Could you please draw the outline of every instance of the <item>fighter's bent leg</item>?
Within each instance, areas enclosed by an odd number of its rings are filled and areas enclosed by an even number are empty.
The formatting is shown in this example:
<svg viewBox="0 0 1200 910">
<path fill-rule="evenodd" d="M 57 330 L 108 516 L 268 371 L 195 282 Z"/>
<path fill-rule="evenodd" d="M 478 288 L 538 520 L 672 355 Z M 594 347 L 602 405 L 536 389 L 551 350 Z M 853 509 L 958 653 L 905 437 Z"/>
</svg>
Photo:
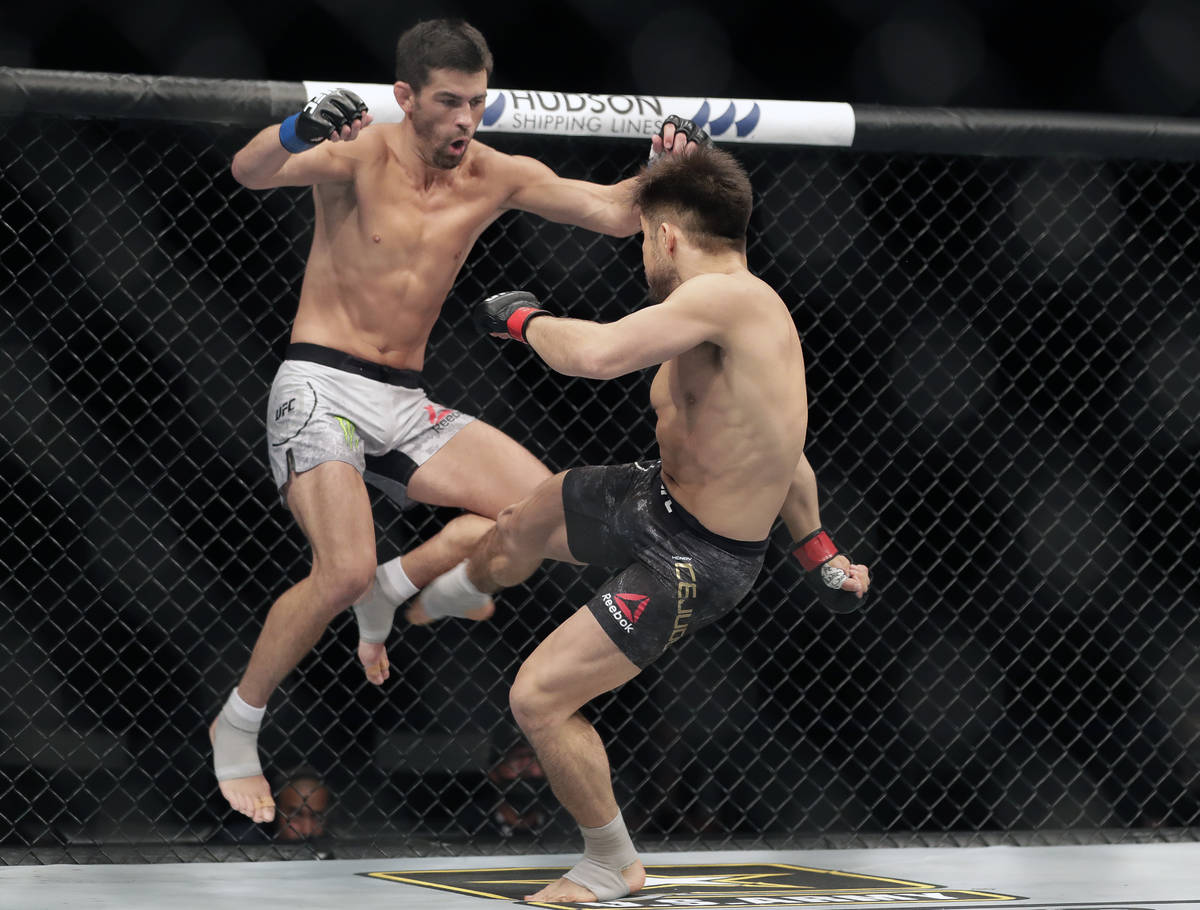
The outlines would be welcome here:
<svg viewBox="0 0 1200 910">
<path fill-rule="evenodd" d="M 462 429 L 446 444 L 414 471 L 408 483 L 408 495 L 416 501 L 430 505 L 452 507 L 495 519 L 503 508 L 528 496 L 550 475 L 550 471 L 526 449 L 510 437 L 484 422 L 476 420 Z"/>
<path fill-rule="evenodd" d="M 502 508 L 528 495 L 550 473 L 529 451 L 499 430 L 477 419 L 461 429 L 413 472 L 405 481 L 405 496 L 427 505 L 456 507 L 478 517 L 494 520 Z M 371 682 L 382 683 L 389 674 L 384 640 L 391 627 L 396 608 L 423 587 L 466 558 L 471 548 L 488 527 L 463 523 L 464 515 L 419 547 L 378 567 L 376 584 L 355 608 L 360 631 L 359 657 Z M 490 598 L 476 599 L 457 615 L 473 620 L 489 619 L 494 610 Z M 425 613 L 418 600 L 406 610 L 406 619 L 413 624 L 426 624 L 436 618 Z"/>
<path fill-rule="evenodd" d="M 563 473 L 546 479 L 528 498 L 502 509 L 494 527 L 485 534 L 466 560 L 428 585 L 414 604 L 409 616 L 412 621 L 427 621 L 449 615 L 460 615 L 490 600 L 489 595 L 502 588 L 518 584 L 531 576 L 545 558 L 574 562 L 567 545 L 565 519 L 562 500 Z"/>
<path fill-rule="evenodd" d="M 409 599 L 421 588 L 466 558 L 478 542 L 495 524 L 491 519 L 470 513 L 453 518 L 433 537 L 406 553 L 378 567 L 373 586 L 354 606 L 360 635 L 358 654 L 368 681 L 379 686 L 390 677 L 390 666 L 386 650 L 386 639 L 391 631 L 396 608 Z M 486 603 L 465 613 L 465 618 L 474 621 L 488 620 L 494 612 L 494 606 L 489 598 Z M 410 622 L 416 607 L 409 610 Z"/>
<path fill-rule="evenodd" d="M 256 643 L 247 669 L 230 702 L 209 728 L 214 747 L 214 765 L 221 791 L 233 808 L 259 822 L 272 820 L 275 812 L 269 786 L 257 763 L 257 726 L 255 720 L 280 682 L 312 648 L 333 617 L 352 603 L 372 584 L 375 566 L 374 528 L 367 491 L 355 467 L 333 460 L 290 478 L 286 500 L 312 547 L 313 559 L 310 575 L 287 591 L 272 605 Z"/>
<path fill-rule="evenodd" d="M 579 902 L 614 899 L 641 890 L 646 871 L 636 855 L 613 793 L 610 768 L 604 746 L 594 728 L 579 712 L 579 708 L 597 696 L 630 681 L 640 671 L 613 643 L 586 606 L 550 634 L 522 665 L 509 697 L 515 719 L 535 750 L 555 795 L 580 826 L 585 842 L 584 858 L 563 877 L 525 900 Z"/>
</svg>

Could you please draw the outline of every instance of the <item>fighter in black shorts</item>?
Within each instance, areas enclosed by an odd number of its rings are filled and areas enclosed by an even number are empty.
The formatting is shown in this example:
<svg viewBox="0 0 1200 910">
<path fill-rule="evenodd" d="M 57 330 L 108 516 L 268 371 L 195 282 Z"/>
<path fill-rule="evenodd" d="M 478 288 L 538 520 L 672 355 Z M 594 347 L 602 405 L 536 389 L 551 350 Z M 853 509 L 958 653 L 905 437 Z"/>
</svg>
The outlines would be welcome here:
<svg viewBox="0 0 1200 910">
<path fill-rule="evenodd" d="M 563 479 L 562 494 L 568 548 L 579 562 L 619 569 L 588 603 L 588 608 L 617 647 L 638 667 L 643 669 L 686 634 L 711 623 L 732 609 L 746 595 L 761 570 L 768 541 L 743 541 L 724 537 L 708 529 L 670 497 L 660 474 L 660 461 L 605 467 L 582 467 L 569 470 Z"/>
<path fill-rule="evenodd" d="M 752 192 L 746 174 L 731 155 L 700 148 L 650 165 L 640 176 L 636 193 L 643 236 L 643 260 L 653 304 L 608 325 L 552 316 L 526 291 L 494 295 L 480 306 L 480 319 L 489 333 L 524 341 L 557 372 L 603 380 L 660 364 L 649 390 L 661 460 L 611 467 L 579 467 L 545 480 L 526 500 L 504 509 L 469 559 L 427 586 L 421 601 L 427 613 L 459 612 L 530 576 L 544 558 L 613 566 L 619 570 L 600 592 L 551 633 L 524 662 L 511 689 L 510 704 L 557 797 L 580 825 L 586 849 L 579 864 L 526 900 L 563 903 L 611 900 L 641 890 L 646 878 L 613 794 L 608 758 L 598 734 L 578 710 L 595 697 L 630 681 L 678 638 L 722 616 L 745 597 L 761 568 L 767 537 L 780 514 L 800 541 L 796 555 L 819 583 L 852 600 L 867 593 L 869 571 L 838 553 L 817 517 L 815 481 L 804 457 L 807 411 L 803 353 L 790 312 L 777 293 L 746 269 L 745 244 Z M 678 120 L 664 127 L 663 143 L 689 128 Z"/>
</svg>

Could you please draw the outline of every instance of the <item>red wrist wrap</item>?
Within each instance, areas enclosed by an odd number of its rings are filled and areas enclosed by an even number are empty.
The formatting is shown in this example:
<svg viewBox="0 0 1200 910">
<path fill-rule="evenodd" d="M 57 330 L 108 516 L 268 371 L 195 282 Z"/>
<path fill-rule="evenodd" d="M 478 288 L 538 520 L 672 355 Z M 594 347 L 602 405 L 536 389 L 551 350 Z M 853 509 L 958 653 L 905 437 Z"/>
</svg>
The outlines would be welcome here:
<svg viewBox="0 0 1200 910">
<path fill-rule="evenodd" d="M 823 528 L 819 528 L 814 532 L 793 545 L 793 554 L 801 564 L 805 571 L 813 571 L 835 556 L 840 552 L 828 533 Z"/>
<path fill-rule="evenodd" d="M 506 326 L 509 333 L 514 339 L 527 344 L 524 332 L 528 321 L 536 314 L 541 314 L 547 311 L 536 307 L 522 307 L 513 311 L 506 320 Z"/>
</svg>

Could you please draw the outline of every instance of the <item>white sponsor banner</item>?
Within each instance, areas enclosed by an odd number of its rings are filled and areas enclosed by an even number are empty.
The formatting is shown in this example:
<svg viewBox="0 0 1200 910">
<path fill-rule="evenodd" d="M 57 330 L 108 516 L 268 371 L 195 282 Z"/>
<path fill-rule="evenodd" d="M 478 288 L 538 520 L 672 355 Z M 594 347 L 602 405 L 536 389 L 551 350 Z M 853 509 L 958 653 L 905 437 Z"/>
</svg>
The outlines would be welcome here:
<svg viewBox="0 0 1200 910">
<path fill-rule="evenodd" d="M 547 135 L 645 138 L 657 133 L 663 118 L 671 114 L 695 121 L 720 142 L 766 143 L 830 146 L 851 146 L 855 127 L 853 108 L 847 103 L 681 97 L 544 91 L 491 88 L 488 93 L 480 131 Z M 304 82 L 308 97 L 338 87 L 351 89 L 363 98 L 375 118 L 382 122 L 397 122 L 404 117 L 394 98 L 391 84 Z"/>
</svg>

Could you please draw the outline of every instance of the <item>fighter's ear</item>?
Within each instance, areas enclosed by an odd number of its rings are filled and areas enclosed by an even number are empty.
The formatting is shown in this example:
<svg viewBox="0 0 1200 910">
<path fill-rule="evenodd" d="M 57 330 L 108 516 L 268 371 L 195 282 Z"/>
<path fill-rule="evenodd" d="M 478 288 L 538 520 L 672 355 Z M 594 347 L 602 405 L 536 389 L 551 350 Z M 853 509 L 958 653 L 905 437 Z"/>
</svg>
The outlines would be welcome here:
<svg viewBox="0 0 1200 910">
<path fill-rule="evenodd" d="M 415 102 L 416 93 L 408 82 L 398 81 L 394 84 L 393 91 L 397 103 L 404 112 L 406 116 L 410 114 Z"/>
<path fill-rule="evenodd" d="M 664 250 L 669 254 L 674 254 L 679 240 L 679 228 L 675 225 L 666 221 L 662 221 L 657 230 L 659 242 L 661 243 Z"/>
</svg>

